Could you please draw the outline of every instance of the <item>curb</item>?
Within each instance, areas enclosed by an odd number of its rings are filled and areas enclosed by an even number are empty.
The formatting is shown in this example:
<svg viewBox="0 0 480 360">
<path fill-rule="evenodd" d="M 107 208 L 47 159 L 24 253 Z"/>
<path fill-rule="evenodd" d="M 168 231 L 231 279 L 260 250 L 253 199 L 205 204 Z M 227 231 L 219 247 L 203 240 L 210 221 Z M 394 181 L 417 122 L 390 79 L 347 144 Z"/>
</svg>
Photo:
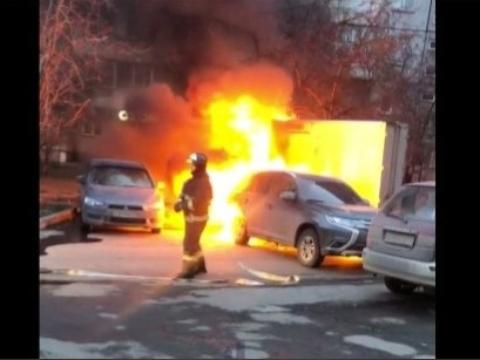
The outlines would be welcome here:
<svg viewBox="0 0 480 360">
<path fill-rule="evenodd" d="M 73 207 L 68 209 L 57 212 L 46 216 L 40 217 L 39 225 L 39 229 L 42 230 L 51 225 L 67 221 L 73 219 L 77 210 Z"/>
</svg>

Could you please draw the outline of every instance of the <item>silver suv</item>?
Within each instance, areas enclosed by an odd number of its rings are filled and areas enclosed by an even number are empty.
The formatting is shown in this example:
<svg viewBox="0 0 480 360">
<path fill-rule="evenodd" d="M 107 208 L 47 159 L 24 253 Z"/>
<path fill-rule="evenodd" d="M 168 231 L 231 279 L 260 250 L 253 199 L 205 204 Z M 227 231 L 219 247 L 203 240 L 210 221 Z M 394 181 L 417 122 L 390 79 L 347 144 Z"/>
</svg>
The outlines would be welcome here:
<svg viewBox="0 0 480 360">
<path fill-rule="evenodd" d="M 380 212 L 373 220 L 368 235 L 367 246 L 364 250 L 363 258 L 363 265 L 366 270 L 385 276 L 385 284 L 390 291 L 404 294 L 413 292 L 418 285 L 435 288 L 435 182 L 424 182 L 405 185 L 401 190 L 388 201 Z"/>
<path fill-rule="evenodd" d="M 257 173 L 251 178 L 246 188 L 237 195 L 236 199 L 242 210 L 243 216 L 237 224 L 236 244 L 247 244 L 250 237 L 260 237 L 283 244 L 297 247 L 299 260 L 304 266 L 313 267 L 320 265 L 326 255 L 360 255 L 365 246 L 368 227 L 376 211 L 350 187 L 338 179 L 286 171 L 268 171 Z"/>
</svg>

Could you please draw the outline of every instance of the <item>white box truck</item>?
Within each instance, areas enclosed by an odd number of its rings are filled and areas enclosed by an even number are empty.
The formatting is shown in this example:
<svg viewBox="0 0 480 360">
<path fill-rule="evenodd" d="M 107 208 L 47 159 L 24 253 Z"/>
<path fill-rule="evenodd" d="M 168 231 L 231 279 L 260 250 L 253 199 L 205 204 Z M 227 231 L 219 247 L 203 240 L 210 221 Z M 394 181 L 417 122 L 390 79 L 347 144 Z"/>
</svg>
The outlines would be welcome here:
<svg viewBox="0 0 480 360">
<path fill-rule="evenodd" d="M 319 175 L 331 176 L 339 178 L 351 185 L 354 189 L 374 206 L 379 206 L 401 186 L 404 174 L 408 132 L 408 126 L 400 123 L 375 120 L 294 120 L 286 122 L 275 122 L 275 130 L 278 150 L 283 156 L 288 165 Z"/>
</svg>

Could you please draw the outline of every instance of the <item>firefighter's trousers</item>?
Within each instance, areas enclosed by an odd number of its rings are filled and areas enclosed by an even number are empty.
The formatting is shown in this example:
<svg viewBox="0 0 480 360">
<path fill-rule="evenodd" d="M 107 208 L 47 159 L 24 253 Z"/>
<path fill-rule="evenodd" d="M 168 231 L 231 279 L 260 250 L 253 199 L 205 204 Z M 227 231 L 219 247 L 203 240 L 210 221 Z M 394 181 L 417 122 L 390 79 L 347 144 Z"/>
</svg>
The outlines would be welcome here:
<svg viewBox="0 0 480 360">
<path fill-rule="evenodd" d="M 189 278 L 194 276 L 199 273 L 207 271 L 203 254 L 200 242 L 201 236 L 205 228 L 207 222 L 207 218 L 193 219 L 192 221 L 192 217 L 187 217 L 185 223 L 185 232 L 183 242 L 183 259 L 182 257 L 183 269 L 179 277 Z"/>
</svg>

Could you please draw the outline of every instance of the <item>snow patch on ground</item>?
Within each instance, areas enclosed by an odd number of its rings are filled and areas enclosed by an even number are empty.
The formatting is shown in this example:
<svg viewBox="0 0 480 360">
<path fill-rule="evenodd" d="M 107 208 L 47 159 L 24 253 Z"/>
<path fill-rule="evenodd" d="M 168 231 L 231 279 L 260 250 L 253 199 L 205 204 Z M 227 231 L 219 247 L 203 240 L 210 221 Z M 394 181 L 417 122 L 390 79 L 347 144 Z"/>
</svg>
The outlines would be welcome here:
<svg viewBox="0 0 480 360">
<path fill-rule="evenodd" d="M 40 337 L 40 359 L 66 359 L 70 358 L 79 359 L 83 358 L 88 359 L 121 358 L 155 358 L 174 359 L 171 356 L 164 354 L 151 351 L 138 342 L 130 341 L 111 341 L 104 343 L 77 343 L 69 341 L 64 341 L 51 338 Z"/>
<path fill-rule="evenodd" d="M 261 347 L 260 343 L 252 341 L 245 341 L 244 344 L 246 347 L 253 348 L 259 348 Z"/>
<path fill-rule="evenodd" d="M 361 346 L 380 351 L 388 353 L 392 355 L 401 356 L 412 356 L 418 353 L 414 348 L 404 344 L 386 341 L 382 339 L 375 337 L 367 335 L 350 335 L 343 338 L 345 342 Z"/>
<path fill-rule="evenodd" d="M 110 319 L 115 320 L 113 319 L 118 319 L 118 315 L 117 314 L 107 313 L 99 313 L 98 316 L 102 318 Z"/>
<path fill-rule="evenodd" d="M 287 308 L 278 306 L 272 306 L 269 305 L 265 306 L 260 306 L 254 309 L 254 312 L 271 313 L 286 312 L 290 311 Z"/>
<path fill-rule="evenodd" d="M 375 324 L 384 324 L 401 325 L 405 325 L 406 323 L 406 321 L 402 319 L 398 318 L 390 317 L 379 317 L 377 318 L 373 318 L 369 321 L 372 323 Z"/>
<path fill-rule="evenodd" d="M 250 359 L 262 359 L 269 358 L 269 354 L 267 352 L 260 350 L 256 349 L 246 348 L 244 351 L 245 358 Z"/>
<path fill-rule="evenodd" d="M 279 338 L 278 337 L 271 335 L 267 335 L 259 334 L 251 332 L 239 331 L 235 331 L 234 333 L 236 338 L 241 341 L 243 342 L 250 341 L 254 341 L 256 342 L 264 340 L 276 340 Z"/>
<path fill-rule="evenodd" d="M 240 331 L 250 332 L 251 331 L 257 331 L 262 329 L 268 326 L 269 325 L 259 323 L 249 322 L 242 322 L 244 323 L 232 324 L 227 324 L 228 327 L 231 327 L 236 329 Z"/>
<path fill-rule="evenodd" d="M 157 301 L 152 299 L 148 299 L 144 301 L 143 301 L 142 305 L 148 306 L 151 305 L 155 305 L 159 304 L 159 301 Z"/>
<path fill-rule="evenodd" d="M 208 326 L 197 326 L 193 328 L 192 327 L 192 331 L 209 331 L 212 329 Z"/>
<path fill-rule="evenodd" d="M 435 359 L 435 355 L 416 355 L 418 356 L 414 356 L 413 359 Z"/>
<path fill-rule="evenodd" d="M 329 302 L 357 303 L 363 301 L 388 299 L 390 294 L 386 293 L 382 284 L 371 284 L 367 285 L 336 285 L 314 286 L 300 286 L 284 288 L 236 288 L 204 289 L 192 291 L 192 295 L 180 296 L 176 298 L 168 299 L 164 299 L 160 301 L 162 305 L 175 304 L 187 302 L 203 304 L 220 308 L 227 311 L 233 311 L 237 312 L 246 311 L 250 311 L 256 308 L 269 306 L 279 306 L 305 304 L 311 304 Z"/>
<path fill-rule="evenodd" d="M 313 322 L 306 317 L 303 316 L 286 313 L 253 313 L 249 315 L 255 320 L 262 322 L 272 322 L 282 324 L 309 324 Z"/>
<path fill-rule="evenodd" d="M 113 291 L 118 290 L 116 286 L 105 284 L 100 284 L 90 283 L 86 284 L 80 283 L 74 283 L 70 284 L 59 286 L 52 291 L 52 295 L 56 296 L 67 297 L 97 297 L 106 296 Z"/>
<path fill-rule="evenodd" d="M 39 236 L 40 240 L 46 239 L 50 237 L 56 236 L 60 236 L 64 235 L 65 232 L 64 231 L 54 230 L 40 230 L 40 232 Z"/>
</svg>

